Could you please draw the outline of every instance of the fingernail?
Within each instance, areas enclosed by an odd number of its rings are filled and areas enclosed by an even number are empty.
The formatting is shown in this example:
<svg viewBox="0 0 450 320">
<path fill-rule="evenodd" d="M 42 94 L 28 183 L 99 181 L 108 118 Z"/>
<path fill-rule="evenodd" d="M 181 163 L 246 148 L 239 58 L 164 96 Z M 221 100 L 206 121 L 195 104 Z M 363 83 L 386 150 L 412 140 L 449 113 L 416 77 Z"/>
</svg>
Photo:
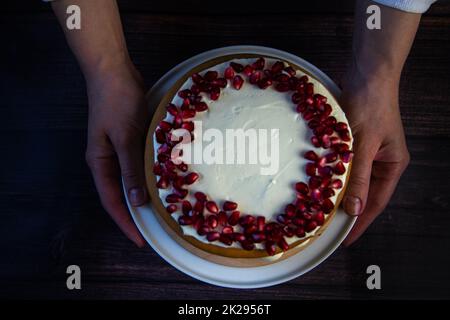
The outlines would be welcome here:
<svg viewBox="0 0 450 320">
<path fill-rule="evenodd" d="M 354 216 L 360 215 L 361 213 L 361 201 L 358 197 L 350 196 L 346 196 L 344 202 L 344 210 L 345 210 L 347 214 Z"/>
<path fill-rule="evenodd" d="M 144 204 L 147 200 L 147 194 L 145 189 L 141 187 L 137 188 L 133 188 L 129 190 L 129 199 L 132 205 L 135 206 L 139 206 Z"/>
</svg>

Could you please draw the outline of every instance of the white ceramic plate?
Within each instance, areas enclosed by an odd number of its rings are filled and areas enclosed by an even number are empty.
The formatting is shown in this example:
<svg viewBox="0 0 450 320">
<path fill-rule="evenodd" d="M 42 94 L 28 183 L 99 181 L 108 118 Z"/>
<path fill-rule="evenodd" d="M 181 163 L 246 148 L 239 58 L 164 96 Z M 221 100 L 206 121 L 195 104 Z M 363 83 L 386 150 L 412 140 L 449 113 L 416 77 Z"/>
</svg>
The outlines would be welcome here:
<svg viewBox="0 0 450 320">
<path fill-rule="evenodd" d="M 159 255 L 174 267 L 196 279 L 219 286 L 235 288 L 257 288 L 275 285 L 291 280 L 309 271 L 318 265 L 334 252 L 350 231 L 357 218 L 348 217 L 340 208 L 336 213 L 330 224 L 323 234 L 305 249 L 287 259 L 266 266 L 249 268 L 230 267 L 217 264 L 204 260 L 183 248 L 167 234 L 157 220 L 150 204 L 137 208 L 130 207 L 127 198 L 127 203 L 133 218 L 140 231 L 146 240 Z M 340 90 L 333 81 L 316 67 L 301 58 L 283 51 L 259 46 L 231 46 L 208 51 L 195 56 L 181 63 L 165 74 L 152 88 L 147 95 L 152 109 L 156 108 L 166 91 L 170 89 L 176 80 L 195 66 L 207 60 L 224 55 L 242 53 L 251 53 L 271 56 L 280 58 L 298 65 L 309 71 L 331 91 L 337 98 L 340 94 Z"/>
</svg>

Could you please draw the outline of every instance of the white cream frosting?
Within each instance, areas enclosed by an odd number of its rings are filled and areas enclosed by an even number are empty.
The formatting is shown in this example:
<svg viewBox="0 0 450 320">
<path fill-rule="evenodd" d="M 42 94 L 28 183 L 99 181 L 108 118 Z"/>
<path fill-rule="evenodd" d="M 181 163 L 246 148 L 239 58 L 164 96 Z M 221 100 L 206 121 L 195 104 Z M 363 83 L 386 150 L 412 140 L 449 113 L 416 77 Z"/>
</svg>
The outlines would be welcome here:
<svg viewBox="0 0 450 320">
<path fill-rule="evenodd" d="M 279 129 L 279 170 L 274 175 L 260 175 L 261 164 L 189 164 L 189 172 L 193 171 L 199 173 L 200 177 L 193 185 L 189 186 L 190 193 L 187 198 L 191 203 L 195 202 L 193 195 L 196 191 L 201 191 L 217 202 L 220 207 L 224 200 L 230 200 L 239 203 L 238 210 L 245 214 L 260 215 L 266 217 L 266 221 L 275 220 L 277 215 L 283 212 L 286 205 L 294 201 L 296 194 L 294 187 L 294 183 L 302 181 L 307 183 L 308 179 L 305 170 L 305 166 L 308 161 L 302 155 L 309 150 L 313 150 L 320 155 L 327 153 L 325 149 L 313 147 L 310 141 L 312 133 L 299 113 L 295 112 L 295 106 L 291 100 L 292 92 L 278 92 L 272 87 L 262 90 L 246 81 L 241 89 L 236 91 L 229 82 L 226 88 L 221 90 L 220 98 L 215 101 L 210 100 L 208 95 L 202 94 L 209 107 L 209 111 L 197 113 L 193 121 L 202 121 L 203 132 L 212 127 L 225 133 L 225 129 Z M 309 81 L 314 84 L 314 92 L 319 93 L 326 97 L 333 110 L 331 115 L 335 117 L 338 122 L 348 123 L 344 113 L 334 98 L 323 85 L 309 76 Z M 192 236 L 203 242 L 208 242 L 204 236 L 199 236 L 192 226 L 182 226 L 184 234 Z M 164 198 L 173 191 L 169 189 L 159 189 L 159 194 L 164 206 L 168 206 Z M 225 68 L 229 66 L 229 61 L 208 69 L 218 71 L 222 76 Z M 243 65 L 250 64 L 256 59 L 234 59 L 234 61 Z M 190 88 L 193 83 L 190 78 L 181 86 L 180 90 Z M 195 140 L 191 144 L 201 143 L 197 126 L 194 131 Z M 176 95 L 171 101 L 176 105 L 181 105 L 182 99 Z M 294 236 L 286 239 L 289 244 L 300 239 Z M 266 58 L 266 66 L 271 65 L 277 60 Z M 331 199 L 334 204 L 341 190 L 335 190 L 336 194 Z M 345 174 L 338 177 L 341 181 L 346 181 L 347 169 Z M 159 145 L 154 139 L 155 156 Z M 170 121 L 174 118 L 168 113 L 165 120 Z M 220 242 L 214 241 L 212 245 L 226 246 Z M 175 212 L 172 216 L 176 220 L 181 213 Z M 307 234 L 307 236 L 313 235 L 319 228 Z M 259 145 L 261 147 L 270 149 L 269 145 Z M 234 242 L 232 247 L 240 247 L 238 243 Z M 258 248 L 263 248 L 263 244 L 256 244 Z M 202 142 L 204 147 L 210 142 Z M 303 75 L 299 70 L 297 76 Z"/>
</svg>

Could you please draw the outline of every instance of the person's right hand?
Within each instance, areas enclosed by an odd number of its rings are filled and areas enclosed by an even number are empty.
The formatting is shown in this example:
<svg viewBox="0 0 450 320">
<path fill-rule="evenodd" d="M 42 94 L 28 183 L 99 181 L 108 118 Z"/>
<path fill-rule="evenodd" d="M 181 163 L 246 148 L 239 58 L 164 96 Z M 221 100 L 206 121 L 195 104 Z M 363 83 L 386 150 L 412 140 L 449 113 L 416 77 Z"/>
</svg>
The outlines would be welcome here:
<svg viewBox="0 0 450 320">
<path fill-rule="evenodd" d="M 348 72 L 344 78 L 342 85 L 343 90 L 340 102 L 348 118 L 354 138 L 353 150 L 354 154 L 349 182 L 343 200 L 344 210 L 350 215 L 360 215 L 355 225 L 343 244 L 348 246 L 357 240 L 378 215 L 383 211 L 396 187 L 401 175 L 409 163 L 409 156 L 399 110 L 398 99 L 398 82 L 387 77 L 383 78 L 368 78 L 363 76 L 355 69 Z"/>
<path fill-rule="evenodd" d="M 132 64 L 128 62 L 117 66 L 109 67 L 87 79 L 89 106 L 88 141 L 86 155 L 86 160 L 92 172 L 102 205 L 128 238 L 140 247 L 144 246 L 145 242 L 131 218 L 127 208 L 122 200 L 121 187 L 121 177 L 122 175 L 131 205 L 136 206 L 142 205 L 148 201 L 148 197 L 145 185 L 144 162 L 144 144 L 149 116 L 145 98 L 145 90 L 141 77 Z"/>
</svg>

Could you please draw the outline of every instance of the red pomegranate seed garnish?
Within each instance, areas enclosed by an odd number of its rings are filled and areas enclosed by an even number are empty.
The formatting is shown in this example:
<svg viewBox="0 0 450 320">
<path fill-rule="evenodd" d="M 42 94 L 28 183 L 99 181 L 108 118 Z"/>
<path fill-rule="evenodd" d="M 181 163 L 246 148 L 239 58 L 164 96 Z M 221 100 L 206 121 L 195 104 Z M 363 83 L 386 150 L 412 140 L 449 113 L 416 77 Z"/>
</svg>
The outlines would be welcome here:
<svg viewBox="0 0 450 320">
<path fill-rule="evenodd" d="M 306 93 L 308 96 L 312 96 L 314 93 L 314 84 L 312 83 L 307 83 L 306 86 L 306 90 L 305 88 Z"/>
<path fill-rule="evenodd" d="M 264 69 L 265 63 L 265 59 L 261 57 L 257 59 L 252 65 L 253 68 L 257 70 L 261 70 Z"/>
<path fill-rule="evenodd" d="M 225 201 L 223 205 L 223 209 L 226 211 L 231 211 L 236 210 L 238 206 L 237 203 L 230 201 Z"/>
<path fill-rule="evenodd" d="M 255 247 L 254 243 L 253 243 L 247 239 L 244 240 L 240 242 L 243 249 L 246 250 L 250 251 L 254 249 Z"/>
<path fill-rule="evenodd" d="M 291 218 L 295 216 L 296 212 L 296 208 L 293 204 L 289 204 L 287 205 L 286 206 L 284 212 L 285 212 L 285 216 L 289 218 Z"/>
<path fill-rule="evenodd" d="M 207 239 L 210 243 L 211 242 L 218 240 L 220 237 L 220 233 L 215 231 L 213 231 L 208 233 L 207 234 Z"/>
<path fill-rule="evenodd" d="M 248 65 L 246 65 L 243 70 L 242 73 L 246 76 L 248 77 L 253 73 L 254 69 L 252 66 Z"/>
<path fill-rule="evenodd" d="M 243 65 L 240 64 L 235 62 L 231 62 L 230 65 L 233 69 L 234 71 L 238 73 L 242 72 L 243 68 L 244 69 Z"/>
<path fill-rule="evenodd" d="M 163 167 L 162 166 L 159 162 L 155 162 L 153 166 L 153 172 L 154 174 L 159 176 L 162 175 L 163 171 Z"/>
<path fill-rule="evenodd" d="M 294 225 L 299 226 L 303 226 L 305 224 L 305 220 L 301 218 L 297 217 L 293 219 L 292 222 Z"/>
<path fill-rule="evenodd" d="M 192 206 L 190 202 L 186 200 L 182 201 L 182 210 L 183 214 L 187 215 L 191 212 L 192 208 Z"/>
<path fill-rule="evenodd" d="M 198 102 L 194 104 L 195 111 L 199 112 L 202 112 L 208 110 L 208 105 L 204 102 Z"/>
<path fill-rule="evenodd" d="M 322 179 L 318 176 L 312 176 L 309 180 L 309 181 L 308 185 L 310 189 L 315 189 L 319 187 L 320 187 L 321 183 L 322 183 Z"/>
<path fill-rule="evenodd" d="M 319 202 L 322 198 L 322 194 L 321 190 L 317 189 L 313 189 L 312 191 L 311 189 L 311 199 L 316 202 Z"/>
<path fill-rule="evenodd" d="M 317 212 L 314 216 L 314 221 L 316 221 L 317 225 L 319 225 L 320 226 L 324 224 L 325 220 L 325 218 L 323 212 Z"/>
<path fill-rule="evenodd" d="M 256 218 L 250 215 L 245 215 L 239 219 L 239 224 L 244 227 L 248 225 L 250 225 L 254 223 Z"/>
<path fill-rule="evenodd" d="M 157 142 L 161 144 L 165 142 L 166 140 L 166 136 L 163 130 L 159 129 L 158 128 L 155 132 L 155 137 Z"/>
<path fill-rule="evenodd" d="M 227 226 L 223 228 L 222 231 L 223 234 L 232 234 L 234 231 L 232 227 L 231 226 Z"/>
<path fill-rule="evenodd" d="M 291 219 L 284 214 L 281 214 L 277 215 L 277 221 L 281 224 L 287 224 L 291 222 Z"/>
<path fill-rule="evenodd" d="M 343 141 L 349 142 L 351 139 L 350 134 L 348 130 L 343 130 L 345 131 L 339 131 L 338 134 Z"/>
<path fill-rule="evenodd" d="M 342 161 L 338 161 L 340 162 L 337 162 L 334 168 L 334 173 L 339 174 L 337 175 L 341 175 L 344 174 L 346 170 L 343 162 Z"/>
<path fill-rule="evenodd" d="M 196 192 L 194 195 L 197 200 L 201 202 L 203 202 L 207 201 L 207 196 L 202 192 Z"/>
<path fill-rule="evenodd" d="M 251 234 L 251 237 L 254 243 L 259 243 L 263 242 L 266 238 L 266 236 L 264 232 L 258 231 Z"/>
<path fill-rule="evenodd" d="M 257 230 L 260 231 L 264 231 L 265 221 L 265 217 L 263 216 L 259 216 L 256 218 L 256 222 Z"/>
<path fill-rule="evenodd" d="M 265 244 L 265 248 L 267 252 L 270 256 L 273 256 L 276 252 L 276 246 L 274 242 L 272 241 L 266 241 Z"/>
<path fill-rule="evenodd" d="M 202 84 L 204 81 L 203 77 L 197 73 L 193 73 L 191 77 L 193 82 L 197 84 Z"/>
<path fill-rule="evenodd" d="M 298 211 L 300 212 L 304 212 L 308 209 L 307 208 L 306 204 L 302 201 L 297 201 L 296 206 Z"/>
<path fill-rule="evenodd" d="M 166 108 L 169 114 L 173 115 L 171 116 L 176 116 L 178 112 L 178 110 L 176 106 L 174 104 L 170 103 L 169 103 Z"/>
<path fill-rule="evenodd" d="M 304 102 L 302 102 L 298 104 L 296 108 L 296 110 L 298 113 L 302 113 L 305 112 L 305 111 L 307 107 L 306 103 Z"/>
<path fill-rule="evenodd" d="M 165 199 L 167 203 L 176 203 L 180 201 L 181 199 L 179 195 L 173 193 L 168 195 L 167 195 Z"/>
<path fill-rule="evenodd" d="M 207 201 L 205 207 L 206 205 L 206 208 L 209 212 L 214 213 L 218 213 L 219 211 L 219 209 L 217 205 L 214 201 Z"/>
<path fill-rule="evenodd" d="M 295 184 L 295 187 L 296 191 L 302 194 L 308 194 L 309 189 L 306 183 L 302 182 L 299 182 Z"/>
<path fill-rule="evenodd" d="M 321 206 L 324 213 L 329 214 L 327 213 L 331 213 L 334 208 L 334 206 L 333 202 L 329 199 L 324 199 L 323 203 L 322 201 L 322 206 Z"/>
<path fill-rule="evenodd" d="M 294 77 L 296 74 L 296 72 L 294 68 L 290 66 L 287 67 L 283 70 L 290 75 L 292 77 Z"/>
<path fill-rule="evenodd" d="M 340 157 L 342 161 L 342 162 L 347 163 L 348 163 L 352 160 L 353 156 L 353 152 L 348 150 L 346 150 L 341 153 Z"/>
<path fill-rule="evenodd" d="M 321 167 L 319 166 L 318 170 L 318 174 L 323 177 L 331 176 L 333 173 L 333 168 L 331 166 L 327 166 Z"/>
<path fill-rule="evenodd" d="M 161 176 L 157 183 L 156 184 L 157 188 L 162 189 L 167 189 L 169 185 L 169 181 L 166 176 Z"/>
<path fill-rule="evenodd" d="M 329 163 L 333 162 L 337 159 L 337 155 L 338 156 L 336 152 L 333 152 L 326 154 L 325 157 L 327 163 Z"/>
<path fill-rule="evenodd" d="M 284 238 L 282 238 L 277 242 L 279 243 L 277 243 L 280 248 L 284 251 L 287 251 L 289 249 L 289 245 L 288 244 Z"/>
<path fill-rule="evenodd" d="M 211 231 L 209 227 L 203 225 L 197 229 L 197 233 L 201 236 L 205 236 L 207 233 Z"/>
<path fill-rule="evenodd" d="M 181 127 L 182 128 L 190 132 L 194 131 L 194 123 L 191 121 L 187 121 L 189 122 L 184 122 Z"/>
<path fill-rule="evenodd" d="M 178 164 L 177 167 L 180 171 L 185 172 L 188 170 L 188 165 L 182 162 L 183 163 Z"/>
<path fill-rule="evenodd" d="M 312 214 L 307 212 L 303 212 L 301 215 L 301 216 L 304 220 L 308 221 L 312 219 Z"/>
<path fill-rule="evenodd" d="M 213 229 L 217 227 L 218 225 L 218 221 L 216 216 L 212 215 L 210 215 L 209 217 L 208 215 L 207 222 L 208 226 Z"/>
<path fill-rule="evenodd" d="M 218 75 L 218 72 L 217 71 L 209 70 L 211 71 L 207 71 L 204 75 L 205 76 L 203 76 L 205 80 L 209 81 L 213 81 L 213 80 L 217 79 Z"/>
<path fill-rule="evenodd" d="M 193 209 L 193 214 L 196 215 L 203 214 L 204 207 L 204 203 L 199 201 L 198 201 L 194 204 Z"/>
<path fill-rule="evenodd" d="M 268 78 L 264 78 L 259 81 L 258 82 L 258 87 L 261 89 L 265 89 L 269 87 L 271 84 L 272 86 L 272 80 Z"/>
<path fill-rule="evenodd" d="M 322 190 L 322 194 L 323 198 L 330 198 L 335 195 L 335 193 L 333 189 L 329 188 L 326 188 Z"/>
<path fill-rule="evenodd" d="M 228 219 L 227 215 L 224 211 L 220 211 L 217 216 L 218 216 L 218 221 L 219 225 L 223 226 L 226 225 Z"/>
<path fill-rule="evenodd" d="M 233 82 L 232 84 L 233 86 L 236 90 L 240 90 L 244 82 L 243 78 L 239 75 L 237 75 L 233 78 Z"/>
<path fill-rule="evenodd" d="M 314 147 L 320 147 L 321 145 L 320 141 L 319 141 L 318 137 L 314 136 L 312 136 L 311 139 L 311 141 Z"/>
<path fill-rule="evenodd" d="M 231 245 L 233 241 L 230 235 L 226 234 L 222 234 L 224 233 L 220 234 L 219 241 L 228 246 L 230 246 Z"/>
<path fill-rule="evenodd" d="M 306 232 L 310 232 L 314 231 L 317 227 L 318 226 L 316 221 L 312 220 L 314 221 L 310 221 L 307 225 L 306 223 L 305 230 Z"/>
<path fill-rule="evenodd" d="M 256 225 L 247 225 L 244 229 L 244 234 L 249 235 L 250 235 L 257 231 L 257 229 Z"/>
<path fill-rule="evenodd" d="M 235 231 L 232 235 L 233 240 L 241 242 L 245 240 L 246 239 L 244 234 L 236 232 Z"/>
<path fill-rule="evenodd" d="M 174 213 L 177 209 L 177 205 L 173 204 L 169 204 L 166 208 L 167 212 L 170 214 Z"/>
<path fill-rule="evenodd" d="M 333 188 L 338 189 L 342 188 L 343 184 L 341 180 L 340 179 L 336 179 L 332 181 L 331 186 Z"/>
<path fill-rule="evenodd" d="M 192 118 L 195 117 L 196 113 L 197 112 L 193 109 L 186 109 L 188 110 L 183 110 L 181 113 L 181 117 L 184 119 Z"/>
<path fill-rule="evenodd" d="M 288 83 L 280 82 L 275 85 L 275 89 L 280 92 L 286 92 L 290 90 L 290 85 Z"/>
<path fill-rule="evenodd" d="M 218 88 L 213 88 L 210 93 L 210 99 L 214 101 L 218 100 L 218 99 L 220 96 L 220 89 Z"/>
<path fill-rule="evenodd" d="M 306 164 L 306 174 L 309 176 L 315 176 L 317 167 L 315 163 L 310 162 Z"/>
<path fill-rule="evenodd" d="M 168 122 L 163 120 L 159 124 L 159 128 L 164 131 L 167 132 L 171 130 L 173 125 Z"/>
<path fill-rule="evenodd" d="M 300 238 L 303 238 L 306 234 L 304 229 L 303 226 L 300 226 L 296 228 L 295 231 L 295 235 Z"/>
<path fill-rule="evenodd" d="M 235 72 L 233 68 L 231 67 L 227 67 L 224 72 L 224 75 L 225 79 L 231 80 L 235 75 Z"/>
<path fill-rule="evenodd" d="M 256 71 L 254 72 L 250 75 L 249 82 L 252 84 L 257 84 L 260 80 L 262 77 L 262 72 L 260 71 Z"/>
<path fill-rule="evenodd" d="M 176 189 L 174 193 L 180 197 L 182 199 L 186 197 L 188 193 L 188 190 L 186 189 Z"/>
<path fill-rule="evenodd" d="M 199 175 L 197 173 L 193 172 L 189 173 L 188 175 L 184 176 L 184 183 L 188 185 L 190 185 L 194 183 L 199 177 Z"/>
<path fill-rule="evenodd" d="M 237 224 L 239 221 L 240 215 L 240 211 L 233 211 L 229 217 L 228 219 L 228 223 L 232 226 L 237 225 Z"/>
<path fill-rule="evenodd" d="M 181 225 L 191 225 L 193 222 L 193 218 L 188 216 L 183 215 L 178 218 L 178 223 Z"/>
<path fill-rule="evenodd" d="M 185 89 L 183 90 L 182 90 L 178 92 L 178 96 L 184 99 L 187 98 L 192 95 L 192 93 L 190 89 Z"/>
<path fill-rule="evenodd" d="M 295 232 L 294 228 L 287 226 L 283 229 L 283 231 L 285 236 L 289 238 L 293 237 Z"/>
<path fill-rule="evenodd" d="M 224 78 L 218 78 L 210 83 L 212 84 L 212 85 L 220 88 L 224 88 L 226 87 L 228 83 L 226 79 Z"/>
<path fill-rule="evenodd" d="M 291 99 L 294 104 L 299 104 L 303 99 L 303 95 L 302 95 L 297 92 L 296 92 L 292 95 Z"/>
<path fill-rule="evenodd" d="M 312 161 L 316 161 L 320 158 L 319 157 L 314 151 L 308 151 L 304 154 L 304 158 L 306 158 L 308 160 Z"/>
<path fill-rule="evenodd" d="M 274 63 L 271 68 L 271 72 L 274 74 L 277 74 L 281 72 L 284 68 L 285 67 L 283 62 L 282 61 L 278 61 Z"/>
</svg>

